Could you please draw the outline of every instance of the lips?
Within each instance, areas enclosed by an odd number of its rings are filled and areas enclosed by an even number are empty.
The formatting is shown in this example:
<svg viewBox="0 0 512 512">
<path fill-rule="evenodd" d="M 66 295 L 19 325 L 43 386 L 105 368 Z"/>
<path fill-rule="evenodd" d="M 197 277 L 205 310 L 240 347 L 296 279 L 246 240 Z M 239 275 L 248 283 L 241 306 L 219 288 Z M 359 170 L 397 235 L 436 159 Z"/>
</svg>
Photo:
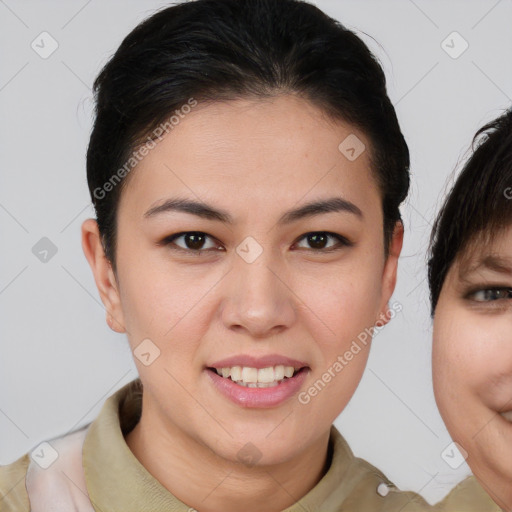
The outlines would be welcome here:
<svg viewBox="0 0 512 512">
<path fill-rule="evenodd" d="M 309 372 L 309 367 L 305 362 L 284 356 L 272 354 L 261 357 L 246 355 L 234 356 L 214 362 L 205 368 L 206 372 L 217 390 L 232 401 L 243 407 L 269 407 L 278 405 L 288 399 L 300 389 Z"/>
<path fill-rule="evenodd" d="M 274 407 L 279 405 L 288 400 L 300 391 L 309 373 L 307 368 L 304 367 L 290 378 L 286 378 L 276 385 L 267 385 L 264 387 L 252 387 L 241 385 L 221 376 L 215 371 L 208 369 L 205 372 L 216 390 L 237 405 L 242 407 L 263 408 Z"/>
</svg>

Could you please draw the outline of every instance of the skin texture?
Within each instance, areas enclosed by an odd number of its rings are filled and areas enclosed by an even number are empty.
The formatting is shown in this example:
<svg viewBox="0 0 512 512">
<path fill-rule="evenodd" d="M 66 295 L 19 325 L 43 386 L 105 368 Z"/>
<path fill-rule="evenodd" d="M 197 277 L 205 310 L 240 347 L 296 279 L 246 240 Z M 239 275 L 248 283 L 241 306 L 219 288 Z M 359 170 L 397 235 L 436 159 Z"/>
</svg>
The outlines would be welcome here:
<svg viewBox="0 0 512 512">
<path fill-rule="evenodd" d="M 353 132 L 369 148 L 368 139 L 346 123 L 329 121 L 319 109 L 295 95 L 282 95 L 269 100 L 244 99 L 199 105 L 137 165 L 122 195 L 118 213 L 117 277 L 113 273 L 100 245 L 96 221 L 88 218 L 82 225 L 82 242 L 112 329 L 127 334 L 132 350 L 148 337 L 159 348 L 161 354 L 149 367 L 134 358 L 144 387 L 142 419 L 126 438 L 128 446 L 149 472 L 182 501 L 202 511 L 280 511 L 292 504 L 314 487 L 326 471 L 329 428 L 355 392 L 367 362 L 369 343 L 305 406 L 294 396 L 277 406 L 259 409 L 235 405 L 213 387 L 205 366 L 230 356 L 279 354 L 306 362 L 310 369 L 301 392 L 315 382 L 349 347 L 358 334 L 385 318 L 396 281 L 397 260 L 402 247 L 403 227 L 398 222 L 387 259 L 384 254 L 381 196 L 370 168 L 368 149 L 351 162 L 337 148 Z M 144 220 L 145 211 L 175 195 L 205 202 L 230 213 L 234 219 L 232 226 L 180 212 L 168 212 Z M 328 212 L 283 226 L 276 224 L 282 213 L 311 201 L 339 196 L 357 205 L 363 217 L 347 212 Z M 202 255 L 157 244 L 170 235 L 186 231 L 206 232 Z M 235 250 L 248 235 L 258 241 L 263 251 L 253 263 L 247 263 Z M 304 234 L 326 230 L 347 238 L 353 246 L 340 245 L 336 238 L 327 238 L 324 248 L 316 249 Z M 262 455 L 254 466 L 243 465 L 237 458 L 238 451 L 250 441 Z M 183 237 L 174 241 L 174 247 L 196 247 Z"/>
<path fill-rule="evenodd" d="M 447 427 L 454 441 L 458 442 L 468 454 L 467 462 L 475 475 L 492 498 L 506 511 L 512 511 L 512 424 L 499 413 L 512 411 L 512 352 L 511 348 L 512 318 L 512 295 L 509 290 L 512 286 L 512 229 L 499 234 L 491 245 L 483 245 L 463 264 L 457 260 L 448 273 L 439 297 L 434 319 L 433 375 L 436 400 Z M 469 270 L 490 256 L 501 258 L 500 264 L 502 268 L 489 268 L 485 265 Z"/>
</svg>

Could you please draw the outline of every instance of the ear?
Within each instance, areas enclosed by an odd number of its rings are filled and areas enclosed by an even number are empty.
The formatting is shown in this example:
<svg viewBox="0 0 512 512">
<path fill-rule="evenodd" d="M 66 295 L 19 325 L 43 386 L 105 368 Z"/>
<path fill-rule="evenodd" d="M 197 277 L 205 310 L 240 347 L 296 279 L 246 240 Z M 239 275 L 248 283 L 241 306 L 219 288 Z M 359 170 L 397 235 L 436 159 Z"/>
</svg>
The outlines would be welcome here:
<svg viewBox="0 0 512 512">
<path fill-rule="evenodd" d="M 381 285 L 382 289 L 382 301 L 378 320 L 376 322 L 381 326 L 387 324 L 392 317 L 389 307 L 389 301 L 395 289 L 397 278 L 398 261 L 402 249 L 404 232 L 403 222 L 398 221 L 395 225 L 391 241 L 389 247 L 389 252 L 384 266 Z"/>
<path fill-rule="evenodd" d="M 126 332 L 124 320 L 117 281 L 110 262 L 105 255 L 97 222 L 95 219 L 88 219 L 83 222 L 81 229 L 82 235 L 82 248 L 92 270 L 99 293 L 106 310 L 107 322 L 111 329 L 119 333 Z"/>
</svg>

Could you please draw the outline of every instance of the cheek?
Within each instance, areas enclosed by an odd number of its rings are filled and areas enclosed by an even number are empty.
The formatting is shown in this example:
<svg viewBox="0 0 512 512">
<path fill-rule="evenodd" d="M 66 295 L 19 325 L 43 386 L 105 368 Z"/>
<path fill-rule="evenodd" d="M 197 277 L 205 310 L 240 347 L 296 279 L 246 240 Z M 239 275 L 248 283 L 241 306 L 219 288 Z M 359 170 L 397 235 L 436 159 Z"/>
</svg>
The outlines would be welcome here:
<svg viewBox="0 0 512 512">
<path fill-rule="evenodd" d="M 512 332 L 509 319 L 502 315 L 482 314 L 462 309 L 437 313 L 434 322 L 433 347 L 433 363 L 434 387 L 438 401 L 443 408 L 470 408 L 485 407 L 496 409 L 507 400 L 512 399 Z"/>
<path fill-rule="evenodd" d="M 370 348 L 376 308 L 372 307 L 372 283 L 362 281 L 353 273 L 344 279 L 331 279 L 328 286 L 317 293 L 308 295 L 308 302 L 312 307 L 312 311 L 305 310 L 301 321 L 310 335 L 317 357 L 314 372 L 308 384 L 298 398 L 308 412 L 307 421 L 311 418 L 321 419 L 326 423 L 334 421 L 350 400 L 360 381 L 366 365 Z"/>
<path fill-rule="evenodd" d="M 310 320 L 309 330 L 314 334 L 314 338 L 322 356 L 321 371 L 329 369 L 341 357 L 343 370 L 335 373 L 342 376 L 336 378 L 336 384 L 332 388 L 340 387 L 352 389 L 351 384 L 357 385 L 365 366 L 376 320 L 378 319 L 380 300 L 380 282 L 377 277 L 368 273 L 368 266 L 361 265 L 367 272 L 363 272 L 355 266 L 336 275 L 331 275 L 330 279 L 325 280 L 325 286 L 314 294 L 310 293 L 308 297 L 308 303 L 312 305 L 312 309 L 315 314 L 307 313 Z M 319 324 L 317 317 L 322 320 Z"/>
<path fill-rule="evenodd" d="M 464 313 L 454 309 L 447 311 L 438 309 L 435 316 L 433 334 L 433 364 L 434 386 L 439 392 L 439 397 L 443 399 L 447 397 L 448 389 L 452 400 L 456 400 L 457 396 L 462 392 L 466 393 L 479 385 L 485 378 L 487 370 L 481 363 L 479 334 L 479 328 L 475 328 Z"/>
<path fill-rule="evenodd" d="M 143 263 L 141 259 L 134 258 L 132 262 L 127 262 L 125 269 L 120 269 L 121 291 L 121 301 L 126 323 L 129 333 L 129 337 L 154 336 L 163 342 L 172 338 L 175 332 L 181 329 L 181 321 L 190 315 L 197 317 L 197 312 L 201 312 L 204 308 L 202 300 L 215 285 L 219 278 L 215 273 L 198 275 L 189 269 L 185 272 L 181 272 L 179 267 L 172 267 L 161 258 L 150 262 Z"/>
</svg>

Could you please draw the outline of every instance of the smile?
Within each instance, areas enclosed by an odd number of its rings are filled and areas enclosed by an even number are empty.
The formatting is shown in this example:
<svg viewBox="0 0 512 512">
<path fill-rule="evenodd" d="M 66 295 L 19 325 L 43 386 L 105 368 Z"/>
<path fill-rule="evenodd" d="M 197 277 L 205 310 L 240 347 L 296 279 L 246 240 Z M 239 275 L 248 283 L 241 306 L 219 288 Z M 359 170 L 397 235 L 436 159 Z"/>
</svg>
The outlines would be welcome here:
<svg viewBox="0 0 512 512">
<path fill-rule="evenodd" d="M 216 371 L 218 375 L 225 379 L 229 379 L 238 385 L 251 388 L 261 388 L 274 387 L 279 385 L 287 379 L 292 378 L 301 369 L 291 366 L 277 365 L 258 369 L 258 368 L 244 366 L 244 367 L 239 366 L 218 368 L 210 368 L 210 370 Z"/>
<path fill-rule="evenodd" d="M 205 371 L 216 391 L 233 403 L 244 408 L 266 408 L 278 406 L 299 393 L 310 371 L 308 366 L 297 368 L 290 366 L 278 365 L 274 367 L 267 366 L 262 368 L 239 366 L 217 368 L 208 366 Z"/>
</svg>

